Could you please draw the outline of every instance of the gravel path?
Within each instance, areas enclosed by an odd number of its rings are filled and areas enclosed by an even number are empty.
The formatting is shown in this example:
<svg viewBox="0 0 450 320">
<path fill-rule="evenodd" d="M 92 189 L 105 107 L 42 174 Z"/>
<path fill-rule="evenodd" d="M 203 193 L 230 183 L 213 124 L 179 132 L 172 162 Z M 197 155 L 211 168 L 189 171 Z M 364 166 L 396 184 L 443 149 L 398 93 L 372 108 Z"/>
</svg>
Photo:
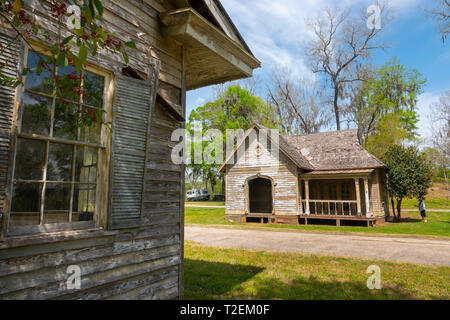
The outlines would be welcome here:
<svg viewBox="0 0 450 320">
<path fill-rule="evenodd" d="M 185 226 L 185 239 L 211 246 L 222 247 L 242 248 L 269 251 L 298 252 L 362 258 L 435 265 L 440 266 L 450 266 L 450 240 L 441 240 L 412 238 L 397 236 L 371 236 L 324 234 L 293 232 L 284 232 L 234 229 L 230 228 L 209 228 L 194 226 Z"/>
</svg>

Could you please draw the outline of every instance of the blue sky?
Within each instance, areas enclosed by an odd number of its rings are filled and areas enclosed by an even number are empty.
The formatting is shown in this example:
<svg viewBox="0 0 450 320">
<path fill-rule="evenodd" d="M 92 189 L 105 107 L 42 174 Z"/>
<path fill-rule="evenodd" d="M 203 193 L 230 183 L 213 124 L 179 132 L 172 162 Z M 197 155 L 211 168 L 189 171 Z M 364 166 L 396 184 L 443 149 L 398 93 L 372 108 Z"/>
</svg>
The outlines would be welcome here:
<svg viewBox="0 0 450 320">
<path fill-rule="evenodd" d="M 310 39 L 310 34 L 306 25 L 307 19 L 319 15 L 326 6 L 346 6 L 352 8 L 365 8 L 375 3 L 375 0 L 247 0 L 221 0 L 223 5 L 256 57 L 261 61 L 262 67 L 254 72 L 258 80 L 258 94 L 264 97 L 266 84 L 273 68 L 278 65 L 283 65 L 293 69 L 295 74 L 305 78 L 313 77 L 312 73 L 302 58 L 302 45 Z M 446 90 L 450 90 L 450 40 L 443 44 L 439 34 L 435 29 L 434 20 L 426 14 L 425 9 L 430 9 L 437 0 L 389 0 L 394 18 L 385 28 L 382 35 L 383 40 L 390 45 L 385 51 L 377 50 L 373 55 L 374 61 L 378 66 L 383 64 L 395 55 L 406 67 L 415 68 L 424 75 L 427 80 L 425 91 L 420 97 L 418 106 L 420 118 L 419 132 L 423 138 L 429 137 L 431 132 L 429 118 L 430 112 L 429 105 L 439 99 L 440 94 Z M 187 111 L 188 115 L 192 110 L 208 101 L 212 100 L 214 96 L 214 87 L 209 87 L 187 92 Z"/>
</svg>

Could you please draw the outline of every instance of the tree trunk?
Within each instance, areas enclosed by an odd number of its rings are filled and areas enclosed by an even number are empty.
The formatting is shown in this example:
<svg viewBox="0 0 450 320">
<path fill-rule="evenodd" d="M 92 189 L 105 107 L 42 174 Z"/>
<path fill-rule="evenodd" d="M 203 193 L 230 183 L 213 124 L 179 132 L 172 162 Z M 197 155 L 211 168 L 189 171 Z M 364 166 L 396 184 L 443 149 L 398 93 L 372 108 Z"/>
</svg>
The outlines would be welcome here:
<svg viewBox="0 0 450 320">
<path fill-rule="evenodd" d="M 450 194 L 449 185 L 449 178 L 447 173 L 447 169 L 444 165 L 443 169 L 444 169 L 443 173 L 444 171 L 444 176 L 446 184 L 447 193 L 446 200 L 446 206 L 449 206 L 449 192 Z"/>
<path fill-rule="evenodd" d="M 391 197 L 391 204 L 393 212 L 393 216 L 396 220 L 397 218 L 395 208 L 395 204 L 394 199 L 395 198 Z"/>
<path fill-rule="evenodd" d="M 225 178 L 226 177 L 222 176 L 222 194 L 225 195 L 226 191 Z"/>
<path fill-rule="evenodd" d="M 335 116 L 336 120 L 337 131 L 339 131 L 341 130 L 340 123 L 340 114 L 338 105 L 339 91 L 337 84 L 335 84 L 334 93 L 334 99 L 333 103 Z"/>
<path fill-rule="evenodd" d="M 397 199 L 397 219 L 399 223 L 401 219 L 401 209 L 402 199 Z"/>
</svg>

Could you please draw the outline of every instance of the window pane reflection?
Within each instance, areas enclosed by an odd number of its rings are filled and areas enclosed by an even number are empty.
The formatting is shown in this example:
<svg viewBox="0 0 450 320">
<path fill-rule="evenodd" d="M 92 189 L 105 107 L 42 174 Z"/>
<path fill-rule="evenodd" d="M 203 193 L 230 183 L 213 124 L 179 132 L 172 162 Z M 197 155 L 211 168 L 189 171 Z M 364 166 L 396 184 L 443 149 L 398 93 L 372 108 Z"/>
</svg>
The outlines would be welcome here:
<svg viewBox="0 0 450 320">
<path fill-rule="evenodd" d="M 48 160 L 47 171 L 47 181 L 70 181 L 72 174 L 72 163 L 73 145 L 63 144 L 50 143 L 49 148 Z"/>
<path fill-rule="evenodd" d="M 25 92 L 23 98 L 23 102 L 22 106 L 23 110 L 22 114 L 21 133 L 30 134 L 49 135 L 50 121 L 51 123 L 50 117 L 52 100 L 49 98 L 27 92 Z"/>
<path fill-rule="evenodd" d="M 80 98 L 80 85 L 81 87 L 80 75 L 77 71 L 75 67 L 71 66 L 67 66 L 62 68 L 58 68 L 58 78 L 60 82 L 60 87 L 62 87 L 62 92 L 58 91 L 56 96 L 63 98 L 76 102 L 79 102 Z"/>
<path fill-rule="evenodd" d="M 43 169 L 45 158 L 45 142 L 37 140 L 25 139 L 19 138 L 17 144 L 17 149 L 15 169 L 15 179 L 31 180 L 42 180 L 43 176 Z"/>
<path fill-rule="evenodd" d="M 83 103 L 90 105 L 97 108 L 101 108 L 103 104 L 103 98 L 102 100 L 104 88 L 104 77 L 87 71 L 86 70 L 84 74 L 83 95 Z"/>
<path fill-rule="evenodd" d="M 84 147 L 78 147 L 77 150 L 76 162 L 75 175 L 75 181 L 79 182 L 88 183 L 96 183 L 97 168 L 97 164 L 98 150 L 94 148 Z"/>
<path fill-rule="evenodd" d="M 11 207 L 10 222 L 10 226 L 35 225 L 39 224 L 40 209 L 42 186 L 42 184 L 38 183 L 15 183 L 13 189 L 13 195 Z"/>
<path fill-rule="evenodd" d="M 78 105 L 64 100 L 56 100 L 55 105 L 55 109 L 53 133 L 54 137 L 67 139 L 72 140 L 77 140 L 78 119 L 77 114 L 78 109 Z"/>
<path fill-rule="evenodd" d="M 93 220 L 93 215 L 95 211 L 96 187 L 95 185 L 90 185 L 80 184 L 75 186 L 73 202 L 73 206 L 72 221 L 89 221 Z"/>
<path fill-rule="evenodd" d="M 70 190 L 70 184 L 47 184 L 45 192 L 44 217 L 44 224 L 69 222 Z"/>
<path fill-rule="evenodd" d="M 26 79 L 25 88 L 31 90 L 44 93 L 49 94 L 49 95 L 53 93 L 53 77 L 50 71 L 46 69 L 42 69 L 42 72 L 39 76 L 36 71 L 36 69 L 26 75 Z M 28 54 L 27 63 L 27 69 L 33 69 L 37 67 L 41 58 L 46 61 L 47 57 L 43 55 L 38 55 L 36 52 L 29 50 Z"/>
</svg>

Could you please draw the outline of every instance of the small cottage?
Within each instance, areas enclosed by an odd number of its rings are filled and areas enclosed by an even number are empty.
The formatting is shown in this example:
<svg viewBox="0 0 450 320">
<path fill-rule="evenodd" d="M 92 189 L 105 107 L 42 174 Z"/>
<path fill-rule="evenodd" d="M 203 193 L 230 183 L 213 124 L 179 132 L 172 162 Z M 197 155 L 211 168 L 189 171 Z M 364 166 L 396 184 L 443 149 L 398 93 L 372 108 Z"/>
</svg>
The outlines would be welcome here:
<svg viewBox="0 0 450 320">
<path fill-rule="evenodd" d="M 246 134 L 225 164 L 220 167 L 220 171 L 225 173 L 226 185 L 226 219 L 231 222 L 283 223 L 288 224 L 305 224 L 329 220 L 337 224 L 360 225 L 370 225 L 383 221 L 388 211 L 388 195 L 385 186 L 385 165 L 361 146 L 358 142 L 357 130 L 351 130 L 295 136 L 280 136 L 259 125 L 254 125 Z"/>
<path fill-rule="evenodd" d="M 174 130 L 185 127 L 186 91 L 231 80 L 249 77 L 261 64 L 253 55 L 219 1 L 215 0 L 101 0 L 104 8 L 103 16 L 105 28 L 124 41 L 133 40 L 137 48 L 129 51 L 129 64 L 125 65 L 122 57 L 102 51 L 87 60 L 79 85 L 89 93 L 72 102 L 77 108 L 65 108 L 60 102 L 69 97 L 58 97 L 44 81 L 49 77 L 44 71 L 41 76 L 29 75 L 24 78 L 24 87 L 0 87 L 0 299 L 174 299 L 183 297 L 184 167 L 171 162 L 171 153 L 178 141 L 170 141 Z M 1 62 L 9 61 L 6 73 L 12 77 L 21 76 L 23 68 L 34 68 L 39 63 L 38 54 L 44 54 L 51 44 L 35 37 L 26 43 L 17 40 L 14 30 L 0 24 L 0 42 L 10 45 L 2 51 Z M 53 38 L 67 31 L 49 13 L 51 1 L 24 1 L 24 10 L 39 20 Z M 103 111 L 103 123 L 112 125 L 112 130 L 105 125 L 77 126 L 79 114 L 76 109 L 88 112 Z M 57 67 L 57 75 L 74 72 L 74 67 Z"/>
</svg>

